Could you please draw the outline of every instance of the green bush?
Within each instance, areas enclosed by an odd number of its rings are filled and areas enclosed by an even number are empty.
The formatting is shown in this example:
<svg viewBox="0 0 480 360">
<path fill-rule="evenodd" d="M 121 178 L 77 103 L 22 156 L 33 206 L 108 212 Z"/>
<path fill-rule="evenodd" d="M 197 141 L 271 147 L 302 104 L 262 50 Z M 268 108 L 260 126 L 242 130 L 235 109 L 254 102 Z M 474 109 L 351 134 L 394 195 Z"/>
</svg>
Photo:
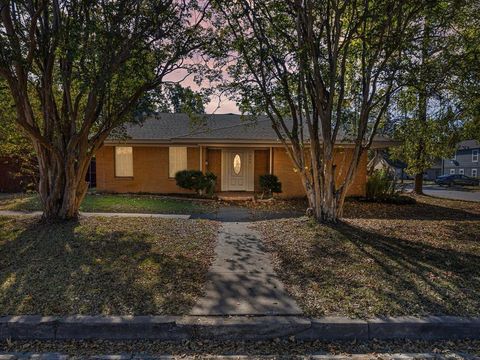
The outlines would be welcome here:
<svg viewBox="0 0 480 360">
<path fill-rule="evenodd" d="M 366 189 L 366 198 L 369 200 L 380 200 L 388 198 L 393 196 L 396 194 L 395 183 L 394 179 L 390 175 L 387 171 L 383 170 L 376 170 L 368 179 Z"/>
<path fill-rule="evenodd" d="M 176 173 L 175 178 L 177 186 L 186 189 L 190 190 L 194 190 L 198 194 L 203 195 L 205 194 L 212 195 L 214 191 L 217 176 L 210 172 L 208 172 L 205 174 L 198 170 L 184 170 Z"/>
<path fill-rule="evenodd" d="M 217 176 L 211 172 L 207 171 L 204 176 L 204 180 L 205 190 L 206 194 L 210 195 L 210 196 L 214 194 L 215 190 L 215 186 L 217 178 Z"/>
<path fill-rule="evenodd" d="M 262 190 L 262 198 L 266 195 L 270 196 L 274 193 L 281 193 L 282 191 L 282 186 L 280 181 L 279 183 L 278 177 L 274 175 L 268 174 L 264 175 L 260 175 L 260 186 Z"/>
</svg>

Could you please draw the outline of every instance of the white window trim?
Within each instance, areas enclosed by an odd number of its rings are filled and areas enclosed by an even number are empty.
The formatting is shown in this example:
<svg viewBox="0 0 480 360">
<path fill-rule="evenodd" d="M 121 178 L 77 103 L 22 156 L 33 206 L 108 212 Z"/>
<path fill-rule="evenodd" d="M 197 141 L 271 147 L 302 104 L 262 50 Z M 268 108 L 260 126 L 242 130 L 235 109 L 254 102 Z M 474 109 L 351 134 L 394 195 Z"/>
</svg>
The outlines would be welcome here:
<svg viewBox="0 0 480 360">
<path fill-rule="evenodd" d="M 450 175 L 454 175 L 455 173 L 455 169 L 453 168 L 451 169 L 450 170 Z"/>
<path fill-rule="evenodd" d="M 176 173 L 183 170 L 187 170 L 188 166 L 187 151 L 187 147 L 180 147 L 174 146 L 176 147 L 169 147 L 169 178 L 175 178 Z"/>
<path fill-rule="evenodd" d="M 133 178 L 133 147 L 127 146 L 116 146 L 114 149 L 114 165 L 115 177 L 120 178 Z M 125 162 L 122 167 L 121 160 L 118 156 L 124 156 L 125 158 L 123 159 Z M 121 154 L 120 151 L 124 151 L 126 153 Z"/>
<path fill-rule="evenodd" d="M 472 162 L 478 162 L 479 160 L 479 150 L 475 149 L 477 150 L 472 150 Z"/>
<path fill-rule="evenodd" d="M 460 170 L 459 168 L 459 175 L 465 175 L 465 171 L 462 167 Z"/>
<path fill-rule="evenodd" d="M 471 176 L 475 178 L 478 176 L 478 170 L 476 169 L 472 169 L 471 172 Z"/>
</svg>

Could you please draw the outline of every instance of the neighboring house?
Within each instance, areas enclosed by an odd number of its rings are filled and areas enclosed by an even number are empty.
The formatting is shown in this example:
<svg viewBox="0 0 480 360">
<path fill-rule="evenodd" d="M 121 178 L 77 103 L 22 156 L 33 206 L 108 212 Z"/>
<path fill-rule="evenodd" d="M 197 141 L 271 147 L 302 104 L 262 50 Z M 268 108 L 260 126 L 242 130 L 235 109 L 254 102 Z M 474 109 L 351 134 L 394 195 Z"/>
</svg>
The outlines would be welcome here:
<svg viewBox="0 0 480 360">
<path fill-rule="evenodd" d="M 216 192 L 237 191 L 260 192 L 259 175 L 276 174 L 282 184 L 282 197 L 297 197 L 305 194 L 300 177 L 282 144 L 278 139 L 269 119 L 263 116 L 258 117 L 255 121 L 244 121 L 240 115 L 205 115 L 203 121 L 195 125 L 186 114 L 159 114 L 145 120 L 142 126 L 127 126 L 127 140 L 108 139 L 96 155 L 96 170 L 97 190 L 106 192 L 131 193 L 161 193 L 166 194 L 191 192 L 177 186 L 174 177 L 177 171 L 188 169 L 213 172 L 217 177 Z M 343 140 L 339 138 L 335 153 L 338 180 L 344 177 L 350 163 L 353 150 L 352 140 Z M 365 194 L 367 171 L 367 155 L 363 154 L 358 171 L 352 184 L 347 194 L 361 196 Z M 392 144 L 391 140 L 378 136 L 373 143 L 373 148 L 385 148 Z"/>
<path fill-rule="evenodd" d="M 468 140 L 460 142 L 457 146 L 457 150 L 452 159 L 442 159 L 442 172 L 444 175 L 455 174 L 460 174 L 476 178 L 480 177 L 480 143 L 476 140 Z"/>
<path fill-rule="evenodd" d="M 389 158 L 387 151 L 380 150 L 375 152 L 374 158 L 369 162 L 368 167 L 369 171 L 373 172 L 375 170 L 385 170 L 389 172 L 396 180 L 400 180 L 411 179 L 405 171 L 407 164 L 401 161 L 397 160 L 393 160 Z"/>
<path fill-rule="evenodd" d="M 442 167 L 443 169 L 442 165 L 443 163 L 441 159 L 437 160 L 436 160 L 434 164 L 428 169 L 424 172 L 424 178 L 428 180 L 434 180 L 439 176 L 441 176 L 443 172 Z"/>
</svg>

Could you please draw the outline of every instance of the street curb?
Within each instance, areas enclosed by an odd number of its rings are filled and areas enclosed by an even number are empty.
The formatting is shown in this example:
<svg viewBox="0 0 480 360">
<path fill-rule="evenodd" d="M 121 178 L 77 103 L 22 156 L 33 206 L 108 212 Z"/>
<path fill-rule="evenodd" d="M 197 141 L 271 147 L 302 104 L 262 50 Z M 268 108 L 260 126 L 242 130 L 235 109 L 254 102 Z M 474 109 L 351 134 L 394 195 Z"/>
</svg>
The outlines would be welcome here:
<svg viewBox="0 0 480 360">
<path fill-rule="evenodd" d="M 261 340 L 294 337 L 299 340 L 344 340 L 399 339 L 422 340 L 458 339 L 480 339 L 480 317 L 472 317 L 432 316 L 420 318 L 414 317 L 392 317 L 357 320 L 339 317 L 310 318 L 298 316 L 233 316 L 229 317 L 211 316 L 85 316 L 45 317 L 34 315 L 0 317 L 0 340 L 10 339 L 15 340 L 84 340 L 88 339 L 125 340 L 151 339 L 169 341 L 212 339 L 219 340 Z"/>
</svg>

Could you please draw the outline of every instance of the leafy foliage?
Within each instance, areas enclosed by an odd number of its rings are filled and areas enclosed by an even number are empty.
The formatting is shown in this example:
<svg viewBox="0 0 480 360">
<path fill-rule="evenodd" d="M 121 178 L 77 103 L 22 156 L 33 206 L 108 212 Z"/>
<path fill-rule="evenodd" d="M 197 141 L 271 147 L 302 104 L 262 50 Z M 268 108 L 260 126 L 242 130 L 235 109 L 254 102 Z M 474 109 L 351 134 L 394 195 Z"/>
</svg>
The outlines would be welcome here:
<svg viewBox="0 0 480 360">
<path fill-rule="evenodd" d="M 266 174 L 264 175 L 260 175 L 259 180 L 260 186 L 263 192 L 262 197 L 266 194 L 268 195 L 272 195 L 274 193 L 281 193 L 282 191 L 282 185 L 277 176 L 272 174 Z"/>
<path fill-rule="evenodd" d="M 424 171 L 432 166 L 438 158 L 451 157 L 455 148 L 455 144 L 459 137 L 458 131 L 455 125 L 455 118 L 449 114 L 445 114 L 444 118 L 428 118 L 424 123 L 414 117 L 403 120 L 401 124 L 398 124 L 394 132 L 394 137 L 401 142 L 401 145 L 390 150 L 392 157 L 404 161 L 407 165 L 406 172 L 410 175 L 423 174 Z"/>
<path fill-rule="evenodd" d="M 8 90 L 6 83 L 0 77 L 0 125 L 0 153 L 0 157 L 5 165 L 10 165 L 9 167 L 16 170 L 2 176 L 8 176 L 19 183 L 19 186 L 24 190 L 30 190 L 36 187 L 38 180 L 38 165 L 36 159 L 34 150 L 30 141 L 22 129 L 16 124 L 15 119 L 16 115 L 14 102 Z"/>
<path fill-rule="evenodd" d="M 190 190 L 194 190 L 198 194 L 202 195 L 204 194 L 213 195 L 214 190 L 217 177 L 213 173 L 209 172 L 203 174 L 203 172 L 199 170 L 184 170 L 176 173 L 175 178 L 177 186 Z"/>
<path fill-rule="evenodd" d="M 146 92 L 140 99 L 135 111 L 138 115 L 157 113 L 155 112 L 172 113 L 203 114 L 205 113 L 205 105 L 209 99 L 201 92 L 195 91 L 188 87 L 184 87 L 179 84 L 166 84 Z"/>
<path fill-rule="evenodd" d="M 373 172 L 368 178 L 366 186 L 366 194 L 365 198 L 360 198 L 360 200 L 370 202 L 388 203 L 400 205 L 405 204 L 415 204 L 416 202 L 415 198 L 406 195 L 402 195 L 396 188 L 396 182 L 394 177 L 388 170 L 382 169 Z"/>
<path fill-rule="evenodd" d="M 395 180 L 390 175 L 387 170 L 376 170 L 368 179 L 367 182 L 366 191 L 366 195 L 367 199 L 374 200 L 385 198 L 391 196 L 395 193 Z"/>
<path fill-rule="evenodd" d="M 402 145 L 392 150 L 394 157 L 407 163 L 407 173 L 415 176 L 415 191 L 422 193 L 423 173 L 441 158 L 451 157 L 455 149 L 455 145 L 467 130 L 461 127 L 470 119 L 475 107 L 474 83 L 476 83 L 478 95 L 478 44 L 467 38 L 480 29 L 472 16 L 475 5 L 460 1 L 428 2 L 421 12 L 421 25 L 417 38 L 407 50 L 409 63 L 402 73 L 404 86 L 394 98 L 393 105 L 390 109 L 390 116 L 394 126 L 393 136 L 400 141 Z"/>
</svg>

